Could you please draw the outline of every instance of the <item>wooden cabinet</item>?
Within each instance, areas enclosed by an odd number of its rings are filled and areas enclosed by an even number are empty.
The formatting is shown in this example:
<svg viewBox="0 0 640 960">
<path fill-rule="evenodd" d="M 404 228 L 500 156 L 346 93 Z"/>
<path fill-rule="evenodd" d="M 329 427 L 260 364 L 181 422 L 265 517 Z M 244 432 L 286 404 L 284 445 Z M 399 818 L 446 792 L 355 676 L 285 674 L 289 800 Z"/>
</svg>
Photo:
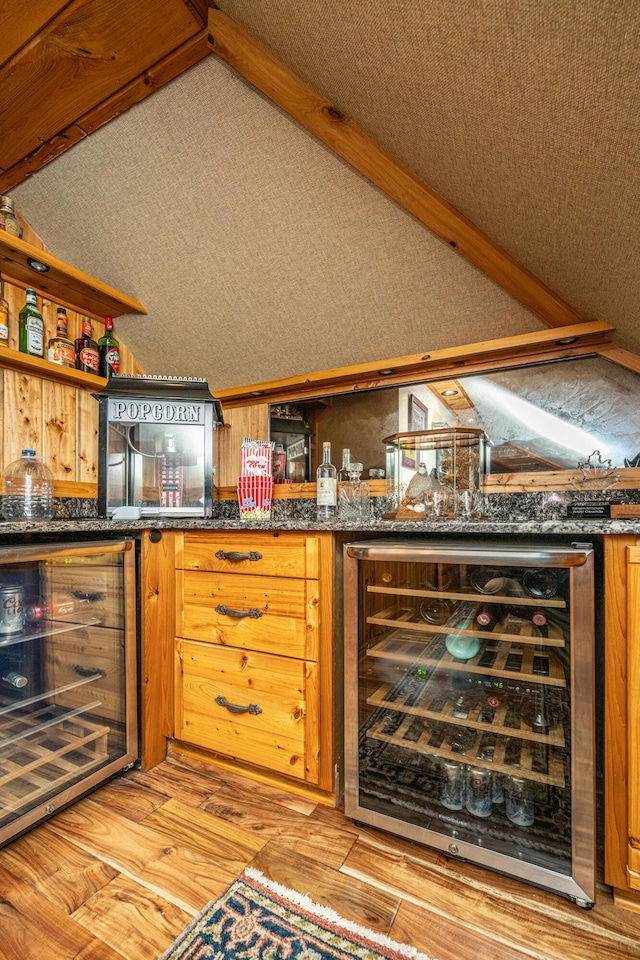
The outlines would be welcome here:
<svg viewBox="0 0 640 960">
<path fill-rule="evenodd" d="M 614 887 L 616 904 L 640 911 L 640 536 L 606 536 L 605 541 L 605 694 L 604 702 L 605 720 L 604 742 L 605 764 L 605 881 Z"/>
<path fill-rule="evenodd" d="M 331 533 L 260 531 L 217 532 L 201 531 L 176 532 L 175 613 L 176 634 L 175 739 L 268 775 L 292 779 L 313 789 L 334 793 L 334 717 L 333 540 Z"/>
<path fill-rule="evenodd" d="M 31 447 L 46 458 L 53 475 L 55 497 L 95 498 L 97 493 L 98 431 L 98 404 L 91 394 L 105 386 L 103 378 L 19 352 L 19 313 L 25 301 L 25 286 L 36 289 L 44 323 L 45 356 L 47 341 L 55 334 L 57 305 L 67 308 L 69 336 L 72 340 L 80 335 L 83 314 L 92 318 L 95 340 L 103 333 L 105 314 L 116 318 L 125 313 L 147 313 L 141 303 L 56 258 L 42 248 L 42 244 L 26 225 L 24 234 L 34 242 L 19 239 L 0 230 L 0 271 L 3 281 L 3 295 L 9 304 L 8 347 L 0 349 L 0 416 L 3 426 L 0 448 L 0 463 L 3 467 L 20 456 L 23 447 Z M 120 374 L 143 372 L 118 335 L 120 342 Z M 35 272 L 28 264 L 35 259 L 49 268 L 43 273 Z"/>
</svg>

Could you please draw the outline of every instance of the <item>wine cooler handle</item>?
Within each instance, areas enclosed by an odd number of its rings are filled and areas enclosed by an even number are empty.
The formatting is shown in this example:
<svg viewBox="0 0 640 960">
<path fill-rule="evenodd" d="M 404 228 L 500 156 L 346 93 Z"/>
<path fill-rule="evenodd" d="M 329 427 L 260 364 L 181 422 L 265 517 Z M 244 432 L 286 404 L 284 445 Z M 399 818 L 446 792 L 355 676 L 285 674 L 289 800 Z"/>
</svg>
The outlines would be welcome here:
<svg viewBox="0 0 640 960">
<path fill-rule="evenodd" d="M 223 560 L 227 559 L 233 562 L 238 562 L 244 560 L 257 561 L 262 559 L 262 554 L 256 551 L 252 551 L 248 553 L 244 553 L 232 551 L 226 551 L 222 549 L 216 552 L 216 558 Z"/>
<path fill-rule="evenodd" d="M 260 706 L 256 704 L 251 704 L 244 706 L 239 705 L 228 702 L 224 696 L 220 695 L 215 698 L 215 702 L 219 705 L 225 707 L 230 712 L 236 714 L 248 712 L 250 714 L 257 715 L 263 712 Z"/>
<path fill-rule="evenodd" d="M 223 603 L 216 606 L 215 611 L 220 614 L 236 618 L 250 617 L 251 619 L 257 619 L 263 616 L 262 611 L 256 608 L 251 608 L 247 610 L 240 610 L 226 607 Z"/>
</svg>

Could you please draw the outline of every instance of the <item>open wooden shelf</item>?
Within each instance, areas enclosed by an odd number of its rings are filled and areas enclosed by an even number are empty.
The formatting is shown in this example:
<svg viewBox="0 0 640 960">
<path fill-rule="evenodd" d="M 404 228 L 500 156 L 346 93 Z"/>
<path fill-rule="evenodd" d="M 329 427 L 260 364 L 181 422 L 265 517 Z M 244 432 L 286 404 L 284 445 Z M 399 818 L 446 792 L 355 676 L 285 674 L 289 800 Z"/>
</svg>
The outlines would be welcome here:
<svg viewBox="0 0 640 960">
<path fill-rule="evenodd" d="M 5 232 L 0 230 L 0 273 L 13 281 L 36 290 L 40 295 L 59 304 L 101 319 L 105 316 L 118 317 L 124 314 L 147 314 L 146 309 L 141 303 L 46 252 Z M 49 271 L 44 273 L 35 272 L 28 264 L 29 257 L 49 266 Z"/>
<path fill-rule="evenodd" d="M 72 385 L 85 389 L 99 391 L 103 389 L 107 382 L 105 378 L 68 367 L 53 363 L 46 359 L 32 356 L 10 348 L 2 348 L 0 352 L 0 368 L 11 369 L 32 376 L 44 379 Z M 2 237 L 3 231 L 0 231 L 0 243 Z"/>
</svg>

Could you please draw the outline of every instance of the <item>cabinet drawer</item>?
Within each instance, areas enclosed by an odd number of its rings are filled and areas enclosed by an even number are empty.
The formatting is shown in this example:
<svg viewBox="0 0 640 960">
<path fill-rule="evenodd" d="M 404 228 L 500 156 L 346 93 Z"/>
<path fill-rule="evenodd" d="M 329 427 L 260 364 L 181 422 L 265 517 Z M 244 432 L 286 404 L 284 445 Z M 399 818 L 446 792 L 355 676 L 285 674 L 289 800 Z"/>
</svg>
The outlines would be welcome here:
<svg viewBox="0 0 640 960">
<path fill-rule="evenodd" d="M 123 653 L 124 639 L 122 631 L 113 630 L 97 627 L 81 627 L 68 633 L 52 636 L 46 646 L 44 663 L 45 687 L 51 691 L 49 701 L 68 710 L 92 704 L 87 716 L 96 716 L 113 721 L 123 721 L 125 708 L 124 697 Z"/>
<path fill-rule="evenodd" d="M 43 599 L 50 612 L 45 617 L 80 623 L 96 620 L 108 627 L 122 628 L 124 624 L 123 588 L 123 573 L 120 564 L 83 565 L 79 563 L 66 564 L 58 562 L 51 562 L 44 565 L 44 584 Z"/>
<path fill-rule="evenodd" d="M 184 533 L 178 544 L 177 566 L 186 569 L 231 573 L 317 579 L 319 575 L 319 541 L 317 537 L 291 532 L 281 537 L 277 531 L 262 531 L 218 533 L 192 531 Z"/>
<path fill-rule="evenodd" d="M 317 782 L 318 770 L 317 742 L 317 664 L 289 658 L 186 641 L 178 641 L 178 686 L 176 700 L 176 736 L 180 739 L 268 769 L 312 782 Z M 222 697 L 237 708 L 252 707 L 251 711 L 233 712 L 215 700 Z"/>
<path fill-rule="evenodd" d="M 176 624 L 178 636 L 219 644 L 281 654 L 302 659 L 318 660 L 318 631 L 319 581 L 276 577 L 247 576 L 185 570 L 176 572 L 177 588 Z M 234 612 L 250 614 L 237 617 Z"/>
</svg>

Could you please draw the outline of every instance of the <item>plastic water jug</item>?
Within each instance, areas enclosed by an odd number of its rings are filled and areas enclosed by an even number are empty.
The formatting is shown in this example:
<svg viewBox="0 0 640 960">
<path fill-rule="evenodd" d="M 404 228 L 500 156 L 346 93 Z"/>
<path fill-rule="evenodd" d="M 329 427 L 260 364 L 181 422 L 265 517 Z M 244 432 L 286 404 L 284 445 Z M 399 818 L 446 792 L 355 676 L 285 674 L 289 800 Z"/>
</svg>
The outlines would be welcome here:
<svg viewBox="0 0 640 960">
<path fill-rule="evenodd" d="M 14 520 L 51 519 L 54 515 L 53 486 L 53 477 L 51 471 L 41 458 L 37 457 L 34 450 L 24 448 L 21 458 L 9 464 L 3 475 L 2 517 L 6 520 Z"/>
</svg>

